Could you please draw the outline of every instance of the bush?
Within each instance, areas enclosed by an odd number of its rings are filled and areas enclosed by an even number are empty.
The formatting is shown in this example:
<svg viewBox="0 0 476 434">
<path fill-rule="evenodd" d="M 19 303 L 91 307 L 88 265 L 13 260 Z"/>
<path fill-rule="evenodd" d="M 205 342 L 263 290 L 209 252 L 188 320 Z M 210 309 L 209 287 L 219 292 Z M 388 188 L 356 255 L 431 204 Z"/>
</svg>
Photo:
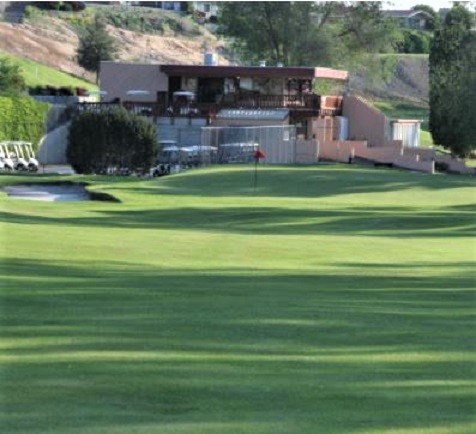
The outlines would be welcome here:
<svg viewBox="0 0 476 434">
<path fill-rule="evenodd" d="M 124 107 L 116 107 L 106 111 L 97 112 L 89 111 L 81 113 L 74 118 L 70 128 L 67 152 L 67 159 L 76 172 L 85 174 L 96 173 L 119 173 L 127 171 L 141 173 L 146 173 L 155 161 L 157 149 L 157 133 L 155 125 L 146 119 L 129 112 Z"/>
<path fill-rule="evenodd" d="M 0 95 L 8 96 L 12 96 L 17 95 L 26 90 L 26 85 L 22 73 L 20 66 L 17 64 L 12 62 L 9 58 L 5 57 L 0 57 Z"/>
<path fill-rule="evenodd" d="M 63 11 L 68 12 L 72 12 L 74 9 L 72 4 L 68 2 L 62 2 L 60 5 L 60 10 Z"/>
<path fill-rule="evenodd" d="M 46 124 L 49 107 L 47 103 L 39 102 L 31 98 L 22 96 L 17 96 L 13 97 L 0 97 L 0 140 L 22 140 L 31 142 L 36 150 L 41 137 L 46 133 Z"/>
<path fill-rule="evenodd" d="M 25 10 L 24 15 L 28 20 L 33 21 L 43 16 L 44 16 L 44 14 L 38 7 L 29 5 L 30 6 L 26 6 Z"/>
<path fill-rule="evenodd" d="M 428 54 L 432 35 L 426 31 L 404 29 L 403 34 L 404 39 L 402 43 L 398 47 L 398 52 L 402 53 L 417 54 Z"/>
<path fill-rule="evenodd" d="M 196 36 L 201 34 L 201 28 L 189 17 L 181 17 L 174 13 L 167 11 L 163 11 L 157 10 L 152 12 L 141 8 L 103 8 L 100 12 L 101 18 L 114 27 L 145 33 L 166 35 L 173 34 L 182 34 L 186 36 Z"/>
</svg>

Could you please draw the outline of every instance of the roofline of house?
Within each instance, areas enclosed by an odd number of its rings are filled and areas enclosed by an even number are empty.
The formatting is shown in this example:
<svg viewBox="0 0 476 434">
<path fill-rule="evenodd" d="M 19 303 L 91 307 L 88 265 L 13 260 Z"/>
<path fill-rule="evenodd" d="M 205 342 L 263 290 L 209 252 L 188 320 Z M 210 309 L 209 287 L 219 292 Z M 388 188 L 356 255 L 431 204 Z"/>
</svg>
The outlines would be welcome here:
<svg viewBox="0 0 476 434">
<path fill-rule="evenodd" d="M 161 65 L 160 70 L 168 75 L 212 77 L 253 77 L 276 78 L 294 78 L 307 79 L 311 80 L 315 78 L 328 78 L 338 80 L 348 80 L 348 72 L 343 70 L 339 70 L 328 68 L 300 67 L 280 67 L 242 66 L 218 66 L 196 65 Z"/>
<path fill-rule="evenodd" d="M 422 14 L 427 16 L 428 18 L 432 18 L 432 15 L 427 12 L 427 11 L 417 9 L 415 10 L 384 10 L 382 11 L 383 15 L 395 18 L 410 18 L 418 14 Z"/>
</svg>

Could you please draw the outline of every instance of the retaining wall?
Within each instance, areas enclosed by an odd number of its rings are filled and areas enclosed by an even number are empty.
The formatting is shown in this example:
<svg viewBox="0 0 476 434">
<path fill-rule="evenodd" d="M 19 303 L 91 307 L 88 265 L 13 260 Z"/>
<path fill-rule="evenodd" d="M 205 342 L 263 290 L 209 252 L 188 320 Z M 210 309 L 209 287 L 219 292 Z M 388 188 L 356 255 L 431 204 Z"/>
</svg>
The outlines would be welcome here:
<svg viewBox="0 0 476 434">
<path fill-rule="evenodd" d="M 354 96 L 345 96 L 343 102 L 343 116 L 348 118 L 349 124 L 349 128 L 348 137 L 352 140 L 366 140 L 369 147 L 376 146 L 381 146 L 387 144 L 390 140 L 390 125 L 388 120 L 384 114 L 360 97 Z"/>
<path fill-rule="evenodd" d="M 70 122 L 55 129 L 47 134 L 40 140 L 37 154 L 36 155 L 40 164 L 67 164 L 66 154 L 66 150 L 68 142 L 68 137 L 70 125 Z"/>
<path fill-rule="evenodd" d="M 320 143 L 319 150 L 319 158 L 323 158 L 340 162 L 348 162 L 350 157 L 360 157 L 375 162 L 385 164 L 389 164 L 406 169 L 430 173 L 434 173 L 434 161 L 420 159 L 419 155 L 405 155 L 404 149 L 400 141 L 396 141 L 393 146 L 369 147 L 366 141 L 329 141 Z"/>
</svg>

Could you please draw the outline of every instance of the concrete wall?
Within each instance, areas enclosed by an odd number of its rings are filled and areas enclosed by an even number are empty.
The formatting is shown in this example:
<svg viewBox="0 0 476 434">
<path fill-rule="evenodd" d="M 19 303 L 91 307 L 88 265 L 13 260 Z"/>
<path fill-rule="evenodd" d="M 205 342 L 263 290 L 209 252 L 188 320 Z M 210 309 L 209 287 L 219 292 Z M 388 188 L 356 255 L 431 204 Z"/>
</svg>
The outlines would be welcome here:
<svg viewBox="0 0 476 434">
<path fill-rule="evenodd" d="M 441 154 L 435 154 L 435 162 L 448 164 L 448 169 L 450 172 L 454 172 L 462 174 L 476 174 L 476 169 L 471 167 L 467 167 L 464 162 L 464 161 L 454 158 L 449 155 Z"/>
<path fill-rule="evenodd" d="M 164 92 L 168 91 L 168 78 L 166 74 L 162 73 L 158 64 L 137 64 L 114 62 L 101 62 L 100 85 L 102 91 L 106 91 L 108 94 L 103 97 L 103 101 L 110 101 L 119 97 L 121 101 L 154 102 L 157 100 L 157 92 Z M 126 93 L 131 90 L 145 90 L 149 92 L 149 95 L 128 96 Z"/>
<path fill-rule="evenodd" d="M 40 140 L 36 156 L 40 164 L 67 164 L 66 153 L 70 124 L 71 123 L 67 123 L 50 132 Z"/>
<path fill-rule="evenodd" d="M 390 124 L 386 116 L 377 109 L 373 107 L 360 97 L 354 96 L 345 96 L 343 102 L 343 116 L 347 117 L 349 121 L 349 131 L 348 135 L 351 140 L 366 140 L 369 147 L 376 146 L 383 146 L 387 144 L 390 139 Z"/>
<path fill-rule="evenodd" d="M 350 156 L 363 158 L 378 163 L 389 164 L 406 169 L 430 173 L 434 173 L 434 160 L 422 160 L 418 154 L 405 154 L 405 149 L 402 145 L 401 141 L 396 141 L 388 146 L 376 147 L 368 147 L 367 141 L 329 141 L 320 143 L 319 150 L 319 158 L 342 162 L 348 162 Z"/>
<path fill-rule="evenodd" d="M 349 156 L 352 155 L 357 155 L 362 156 L 367 150 L 367 142 L 363 141 L 338 141 L 330 140 L 328 141 L 324 141 L 319 143 L 319 159 L 325 159 L 340 162 L 348 162 Z"/>
<path fill-rule="evenodd" d="M 319 159 L 326 159 L 339 162 L 347 163 L 350 156 L 363 158 L 378 163 L 393 164 L 394 166 L 416 171 L 431 173 L 435 173 L 435 163 L 445 163 L 448 167 L 448 171 L 463 174 L 476 174 L 476 169 L 465 165 L 464 161 L 453 157 L 450 155 L 438 153 L 433 149 L 429 148 L 411 148 L 403 146 L 402 141 L 398 140 L 389 142 L 387 146 L 375 147 L 369 147 L 366 141 L 342 141 L 330 140 L 319 143 Z"/>
</svg>

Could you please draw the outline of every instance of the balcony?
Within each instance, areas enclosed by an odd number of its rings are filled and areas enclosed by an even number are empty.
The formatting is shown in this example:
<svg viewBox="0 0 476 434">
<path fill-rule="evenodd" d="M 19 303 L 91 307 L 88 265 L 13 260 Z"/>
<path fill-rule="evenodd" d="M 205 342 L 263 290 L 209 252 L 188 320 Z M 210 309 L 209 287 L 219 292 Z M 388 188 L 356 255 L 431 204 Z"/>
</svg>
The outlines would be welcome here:
<svg viewBox="0 0 476 434">
<path fill-rule="evenodd" d="M 278 95 L 269 95 L 237 94 L 230 94 L 225 96 L 220 104 L 221 108 L 243 108 L 247 109 L 254 108 L 268 109 L 281 108 L 286 108 L 292 110 L 318 111 L 320 108 L 320 96 L 313 94 Z"/>
<path fill-rule="evenodd" d="M 79 110 L 106 110 L 121 104 L 127 109 L 137 114 L 153 118 L 165 116 L 176 117 L 203 117 L 209 119 L 214 119 L 217 113 L 222 109 L 272 109 L 285 108 L 289 110 L 291 114 L 305 116 L 333 116 L 340 115 L 342 111 L 342 97 L 332 96 L 323 97 L 313 94 L 278 95 L 233 94 L 229 94 L 216 103 L 204 103 L 199 101 L 186 105 L 181 104 L 167 106 L 164 102 L 140 102 L 124 101 L 120 103 L 85 103 L 79 104 Z"/>
</svg>

